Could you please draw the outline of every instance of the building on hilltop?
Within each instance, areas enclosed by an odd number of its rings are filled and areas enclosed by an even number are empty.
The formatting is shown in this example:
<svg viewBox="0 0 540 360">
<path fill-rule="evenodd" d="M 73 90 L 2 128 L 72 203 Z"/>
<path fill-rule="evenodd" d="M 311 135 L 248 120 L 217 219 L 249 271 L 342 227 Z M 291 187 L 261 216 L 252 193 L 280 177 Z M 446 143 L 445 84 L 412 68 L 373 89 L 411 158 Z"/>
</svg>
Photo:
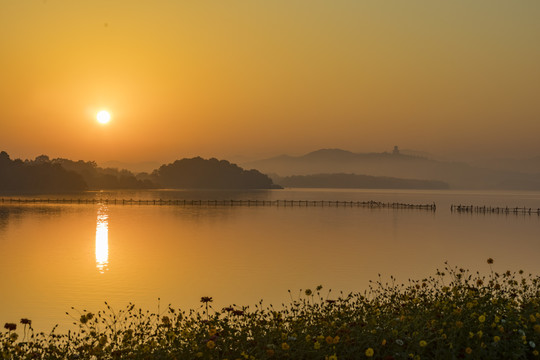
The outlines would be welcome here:
<svg viewBox="0 0 540 360">
<path fill-rule="evenodd" d="M 392 151 L 393 155 L 400 155 L 400 150 L 399 152 L 398 146 L 394 146 L 393 153 Z"/>
</svg>

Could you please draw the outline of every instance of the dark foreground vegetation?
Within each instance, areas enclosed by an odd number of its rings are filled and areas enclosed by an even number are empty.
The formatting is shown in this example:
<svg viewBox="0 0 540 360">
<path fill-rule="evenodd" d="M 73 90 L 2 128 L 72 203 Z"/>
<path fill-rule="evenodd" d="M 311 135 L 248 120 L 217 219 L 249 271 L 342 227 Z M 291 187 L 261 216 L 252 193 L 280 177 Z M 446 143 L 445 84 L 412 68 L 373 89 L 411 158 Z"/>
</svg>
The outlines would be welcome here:
<svg viewBox="0 0 540 360">
<path fill-rule="evenodd" d="M 51 159 L 45 155 L 38 156 L 33 160 L 10 159 L 9 155 L 2 151 L 0 155 L 0 192 L 9 193 L 49 193 L 72 192 L 93 190 L 168 188 L 240 189 L 263 189 L 278 188 L 269 177 L 255 170 L 245 170 L 224 160 L 195 158 L 178 160 L 171 164 L 161 166 L 150 174 L 146 173 L 134 174 L 127 170 L 121 170 L 113 168 L 100 168 L 95 161 L 77 161 L 61 158 Z"/>
<path fill-rule="evenodd" d="M 7 323 L 0 336 L 1 354 L 4 359 L 259 359 L 417 359 L 537 359 L 539 355 L 537 347 L 540 342 L 540 279 L 536 276 L 510 272 L 499 273 L 492 271 L 485 277 L 462 269 L 446 267 L 435 276 L 398 285 L 392 276 L 389 282 L 375 281 L 365 293 L 335 296 L 319 287 L 302 291 L 299 296 L 291 296 L 291 302 L 278 309 L 263 305 L 262 301 L 253 307 L 228 307 L 219 310 L 212 308 L 212 297 L 203 297 L 200 311 L 181 311 L 170 307 L 159 313 L 144 312 L 131 305 L 125 309 L 117 311 L 109 307 L 95 314 L 90 312 L 71 313 L 79 330 L 65 334 L 33 332 L 29 319 L 22 319 L 19 324 Z"/>
</svg>

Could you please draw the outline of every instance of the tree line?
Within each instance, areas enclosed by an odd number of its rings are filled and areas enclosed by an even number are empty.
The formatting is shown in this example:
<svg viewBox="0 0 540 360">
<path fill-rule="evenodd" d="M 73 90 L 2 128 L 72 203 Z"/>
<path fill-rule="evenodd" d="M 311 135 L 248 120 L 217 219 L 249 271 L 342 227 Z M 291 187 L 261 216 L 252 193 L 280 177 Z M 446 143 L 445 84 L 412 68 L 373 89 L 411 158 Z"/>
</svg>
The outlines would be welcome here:
<svg viewBox="0 0 540 360">
<path fill-rule="evenodd" d="M 44 193 L 75 192 L 87 190 L 116 189 L 183 188 L 228 189 L 263 189 L 278 188 L 269 177 L 256 170 L 245 170 L 240 167 L 225 160 L 195 158 L 178 160 L 170 164 L 163 165 L 150 174 L 146 173 L 134 174 L 126 169 L 106 168 L 99 167 L 95 161 L 77 161 L 61 158 L 51 159 L 46 155 L 41 155 L 32 160 L 13 159 L 3 150 L 0 154 L 0 192 L 7 193 Z"/>
</svg>

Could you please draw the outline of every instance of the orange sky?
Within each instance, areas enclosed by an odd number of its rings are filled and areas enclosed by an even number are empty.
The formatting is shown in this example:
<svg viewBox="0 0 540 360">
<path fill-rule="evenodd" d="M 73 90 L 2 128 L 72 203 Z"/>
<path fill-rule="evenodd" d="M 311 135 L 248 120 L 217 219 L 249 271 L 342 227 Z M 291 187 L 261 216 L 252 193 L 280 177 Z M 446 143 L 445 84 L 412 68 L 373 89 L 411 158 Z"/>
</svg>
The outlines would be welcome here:
<svg viewBox="0 0 540 360">
<path fill-rule="evenodd" d="M 190 156 L 229 158 L 240 156 L 253 159 L 284 153 L 300 154 L 324 147 L 359 151 L 390 151 L 393 145 L 445 155 L 540 156 L 540 0 L 377 1 L 349 0 L 196 1 L 180 0 L 130 1 L 80 0 L 0 0 L 0 148 L 15 157 L 32 158 L 40 154 L 86 160 L 165 161 Z M 114 119 L 105 126 L 95 122 L 95 114 L 102 109 L 110 110 Z"/>
</svg>

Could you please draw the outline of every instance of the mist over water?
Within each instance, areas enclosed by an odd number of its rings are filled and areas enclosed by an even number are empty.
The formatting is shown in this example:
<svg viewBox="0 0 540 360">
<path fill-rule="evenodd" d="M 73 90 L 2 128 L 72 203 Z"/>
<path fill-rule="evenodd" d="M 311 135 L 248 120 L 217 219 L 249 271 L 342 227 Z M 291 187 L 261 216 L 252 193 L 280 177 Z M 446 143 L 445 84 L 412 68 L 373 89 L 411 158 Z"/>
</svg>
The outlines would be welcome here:
<svg viewBox="0 0 540 360">
<path fill-rule="evenodd" d="M 212 199 L 374 201 L 425 204 L 436 202 L 437 211 L 377 209 L 353 207 L 251 206 L 104 205 L 0 204 L 0 254 L 4 254 L 0 275 L 4 294 L 0 300 L 0 321 L 16 321 L 23 316 L 32 319 L 35 328 L 45 330 L 58 323 L 66 328 L 72 320 L 64 314 L 73 307 L 95 311 L 102 309 L 105 300 L 117 308 L 132 302 L 144 308 L 157 310 L 159 297 L 163 306 L 171 302 L 174 307 L 197 308 L 201 296 L 213 296 L 216 309 L 232 304 L 252 305 L 260 300 L 277 305 L 289 299 L 287 292 L 322 285 L 336 296 L 339 291 L 363 291 L 379 272 L 385 279 L 394 274 L 400 281 L 432 275 L 447 262 L 473 270 L 488 271 L 485 261 L 489 256 L 495 259 L 495 269 L 499 271 L 522 269 L 527 272 L 538 273 L 540 269 L 536 254 L 540 251 L 537 235 L 540 224 L 540 215 L 459 214 L 450 212 L 450 204 L 540 207 L 540 192 L 520 192 L 320 190 L 294 190 L 258 191 L 155 191 L 87 192 L 84 197 L 105 199 Z"/>
</svg>

